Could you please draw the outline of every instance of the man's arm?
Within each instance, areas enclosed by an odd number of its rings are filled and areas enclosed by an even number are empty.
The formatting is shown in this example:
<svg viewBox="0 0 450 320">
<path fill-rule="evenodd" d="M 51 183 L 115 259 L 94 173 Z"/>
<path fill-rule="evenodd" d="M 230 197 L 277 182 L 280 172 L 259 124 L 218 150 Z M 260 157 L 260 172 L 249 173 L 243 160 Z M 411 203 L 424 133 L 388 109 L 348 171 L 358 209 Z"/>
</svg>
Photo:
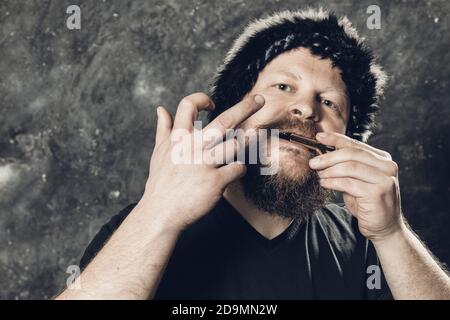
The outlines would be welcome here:
<svg viewBox="0 0 450 320">
<path fill-rule="evenodd" d="M 317 170 L 322 186 L 326 188 L 342 192 L 347 209 L 357 218 L 360 231 L 367 238 L 372 241 L 378 255 L 390 289 L 395 299 L 450 299 L 450 278 L 439 265 L 425 247 L 407 226 L 402 215 L 398 177 L 398 167 L 387 152 L 380 150 L 337 133 L 318 133 L 317 138 L 321 143 L 337 147 L 335 151 L 316 157 L 310 161 L 311 168 Z"/>
<path fill-rule="evenodd" d="M 153 217 L 152 212 L 156 209 L 146 208 L 138 204 L 131 212 L 125 220 L 93 260 L 86 268 L 80 276 L 81 289 L 65 290 L 57 299 L 144 299 L 153 297 L 163 273 L 180 233 L 179 231 L 161 223 Z"/>
<path fill-rule="evenodd" d="M 450 299 L 450 279 L 448 275 L 434 258 L 409 227 L 403 224 L 403 227 L 386 238 L 373 241 L 374 246 L 381 263 L 387 281 L 393 295 L 397 299 Z"/>
</svg>

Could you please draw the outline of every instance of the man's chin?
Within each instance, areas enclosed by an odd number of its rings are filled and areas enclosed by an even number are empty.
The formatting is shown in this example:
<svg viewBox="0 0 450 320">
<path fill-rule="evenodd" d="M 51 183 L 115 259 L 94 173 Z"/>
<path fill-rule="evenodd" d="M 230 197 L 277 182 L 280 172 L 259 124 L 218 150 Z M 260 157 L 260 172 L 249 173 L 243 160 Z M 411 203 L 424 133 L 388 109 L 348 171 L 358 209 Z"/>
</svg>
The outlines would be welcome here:
<svg viewBox="0 0 450 320">
<path fill-rule="evenodd" d="M 309 159 L 299 155 L 290 151 L 282 151 L 280 155 L 279 165 L 278 170 L 279 175 L 287 178 L 293 181 L 298 181 L 299 183 L 303 183 L 309 175 L 313 175 L 313 172 L 309 166 Z"/>
<path fill-rule="evenodd" d="M 306 218 L 325 205 L 330 199 L 332 193 L 320 186 L 319 180 L 316 172 L 310 169 L 307 160 L 296 158 L 295 155 L 286 154 L 282 151 L 279 167 L 277 173 L 270 175 L 260 175 L 260 165 L 251 165 L 247 167 L 247 173 L 241 180 L 246 197 L 256 206 L 265 212 L 287 218 Z"/>
</svg>

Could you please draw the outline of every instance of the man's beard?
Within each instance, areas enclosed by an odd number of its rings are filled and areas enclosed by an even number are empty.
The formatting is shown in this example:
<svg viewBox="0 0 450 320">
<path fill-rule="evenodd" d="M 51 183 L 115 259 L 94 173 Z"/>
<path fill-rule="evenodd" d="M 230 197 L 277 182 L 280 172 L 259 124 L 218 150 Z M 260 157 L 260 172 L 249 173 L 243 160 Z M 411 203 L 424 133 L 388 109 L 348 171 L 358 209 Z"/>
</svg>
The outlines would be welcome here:
<svg viewBox="0 0 450 320">
<path fill-rule="evenodd" d="M 317 210 L 323 207 L 331 198 L 333 192 L 322 187 L 319 182 L 319 178 L 316 171 L 308 168 L 303 176 L 294 175 L 289 175 L 283 170 L 281 160 L 279 164 L 280 168 L 274 175 L 262 175 L 260 169 L 264 166 L 260 164 L 247 164 L 247 173 L 241 180 L 245 196 L 255 205 L 260 209 L 268 213 L 280 216 L 286 218 L 296 218 L 300 222 L 305 220 Z M 294 119 L 288 119 L 284 121 L 264 126 L 259 126 L 258 129 L 278 129 L 281 131 L 286 131 L 293 130 L 306 136 L 310 137 L 314 136 L 316 131 L 313 124 Z M 301 152 L 298 150 L 291 150 L 291 152 Z M 311 156 L 317 155 L 311 152 Z"/>
</svg>

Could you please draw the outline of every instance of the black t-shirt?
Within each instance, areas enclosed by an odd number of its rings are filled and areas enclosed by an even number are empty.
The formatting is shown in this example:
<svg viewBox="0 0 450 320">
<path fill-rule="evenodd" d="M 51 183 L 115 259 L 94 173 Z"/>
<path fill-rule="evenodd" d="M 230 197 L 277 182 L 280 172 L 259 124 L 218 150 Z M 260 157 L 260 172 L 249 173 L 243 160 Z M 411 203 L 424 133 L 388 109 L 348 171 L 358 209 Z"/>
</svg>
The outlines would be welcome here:
<svg viewBox="0 0 450 320">
<path fill-rule="evenodd" d="M 271 240 L 266 239 L 253 228 L 231 205 L 228 201 L 222 198 L 211 212 L 186 229 L 180 237 L 175 247 L 155 296 L 155 299 L 393 299 L 385 280 L 373 245 L 359 233 L 357 221 L 343 206 L 336 204 L 329 204 L 301 223 L 295 219 L 283 233 Z M 104 225 L 87 248 L 79 264 L 82 269 L 89 263 L 133 208 L 134 204 L 124 209 Z"/>
</svg>

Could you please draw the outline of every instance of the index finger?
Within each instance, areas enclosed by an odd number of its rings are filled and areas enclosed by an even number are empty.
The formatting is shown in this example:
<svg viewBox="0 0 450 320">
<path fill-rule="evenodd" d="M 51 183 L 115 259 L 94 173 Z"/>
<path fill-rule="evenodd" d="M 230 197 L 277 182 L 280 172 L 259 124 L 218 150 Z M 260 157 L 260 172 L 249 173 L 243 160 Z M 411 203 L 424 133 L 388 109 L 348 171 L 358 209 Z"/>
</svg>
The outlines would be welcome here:
<svg viewBox="0 0 450 320">
<path fill-rule="evenodd" d="M 194 127 L 193 123 L 196 119 L 199 112 L 206 109 L 211 110 L 214 108 L 214 104 L 210 97 L 204 93 L 199 92 L 187 96 L 182 99 L 179 104 L 176 113 L 174 122 L 173 129 L 186 129 L 192 131 Z"/>
<path fill-rule="evenodd" d="M 321 132 L 316 135 L 317 140 L 321 143 L 327 145 L 336 147 L 336 149 L 351 148 L 358 148 L 367 150 L 377 154 L 385 158 L 392 159 L 389 153 L 385 151 L 378 149 L 367 144 L 353 139 L 345 135 L 334 132 Z"/>
<path fill-rule="evenodd" d="M 227 129 L 235 128 L 237 126 L 264 106 L 265 100 L 262 95 L 254 95 L 252 98 L 243 100 L 225 111 L 218 116 L 209 124 L 203 129 L 206 130 L 212 129 L 220 131 L 224 136 Z"/>
</svg>

